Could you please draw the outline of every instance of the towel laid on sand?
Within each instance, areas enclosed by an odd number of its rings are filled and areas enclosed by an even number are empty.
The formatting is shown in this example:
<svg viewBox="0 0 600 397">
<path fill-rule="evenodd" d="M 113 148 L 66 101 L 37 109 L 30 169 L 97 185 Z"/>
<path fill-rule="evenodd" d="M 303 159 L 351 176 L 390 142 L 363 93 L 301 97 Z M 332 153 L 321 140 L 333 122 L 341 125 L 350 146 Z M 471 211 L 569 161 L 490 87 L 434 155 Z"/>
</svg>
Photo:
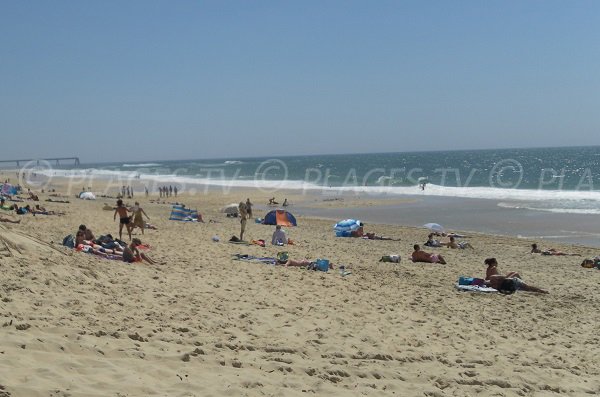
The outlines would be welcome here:
<svg viewBox="0 0 600 397">
<path fill-rule="evenodd" d="M 461 285 L 457 283 L 456 285 L 455 283 L 455 288 L 460 291 L 481 292 L 488 293 L 495 292 L 499 292 L 495 289 L 490 287 L 473 285 Z"/>
<path fill-rule="evenodd" d="M 268 257 L 259 257 L 251 255 L 243 254 L 235 254 L 233 258 L 235 260 L 239 260 L 255 262 L 275 265 L 277 261 L 277 259 L 276 258 Z"/>
</svg>

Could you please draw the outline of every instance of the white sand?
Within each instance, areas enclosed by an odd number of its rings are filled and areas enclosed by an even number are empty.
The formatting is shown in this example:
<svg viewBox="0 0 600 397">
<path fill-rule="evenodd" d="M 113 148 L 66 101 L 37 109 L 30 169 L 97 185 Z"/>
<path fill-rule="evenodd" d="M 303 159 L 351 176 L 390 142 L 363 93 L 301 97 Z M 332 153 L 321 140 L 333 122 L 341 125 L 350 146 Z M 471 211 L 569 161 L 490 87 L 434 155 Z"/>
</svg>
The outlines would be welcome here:
<svg viewBox="0 0 600 397">
<path fill-rule="evenodd" d="M 165 265 L 127 264 L 62 249 L 62 238 L 84 223 L 98 235 L 118 232 L 111 212 L 102 210 L 103 203 L 115 200 L 82 201 L 71 198 L 71 204 L 42 203 L 47 209 L 67 211 L 67 216 L 22 216 L 20 224 L 1 224 L 9 231 L 18 231 L 43 242 L 18 241 L 21 252 L 0 248 L 0 396 L 208 396 L 233 395 L 304 396 L 308 395 L 505 396 L 600 395 L 600 366 L 598 292 L 600 270 L 580 268 L 580 257 L 548 257 L 528 254 L 528 241 L 502 237 L 476 235 L 469 239 L 475 250 L 435 249 L 447 258 L 449 265 L 414 264 L 407 260 L 413 244 L 425 242 L 426 230 L 382 225 L 367 226 L 367 231 L 400 238 L 401 242 L 335 238 L 330 221 L 298 217 L 299 227 L 286 230 L 297 245 L 285 247 L 293 259 L 324 258 L 351 268 L 352 274 L 343 278 L 337 270 L 327 273 L 231 260 L 232 254 L 241 253 L 273 257 L 282 248 L 234 245 L 225 241 L 239 231 L 239 221 L 217 213 L 220 206 L 250 197 L 256 202 L 267 202 L 267 195 L 252 190 L 225 196 L 217 192 L 183 199 L 185 203 L 220 223 L 191 224 L 168 221 L 171 206 L 139 200 L 159 231 L 149 230 L 141 239 L 153 246 L 148 255 Z M 484 276 L 484 258 L 496 256 L 502 271 L 519 271 L 525 281 L 549 290 L 549 296 L 519 292 L 511 296 L 456 292 L 452 285 L 460 275 Z M 247 239 L 270 239 L 273 227 L 248 223 Z M 403 257 L 401 264 L 378 263 L 380 256 L 396 253 Z M 598 254 L 592 248 L 557 246 L 590 257 Z M 213 234 L 222 238 L 218 244 L 211 241 Z M 45 241 L 66 254 L 47 247 Z"/>
</svg>

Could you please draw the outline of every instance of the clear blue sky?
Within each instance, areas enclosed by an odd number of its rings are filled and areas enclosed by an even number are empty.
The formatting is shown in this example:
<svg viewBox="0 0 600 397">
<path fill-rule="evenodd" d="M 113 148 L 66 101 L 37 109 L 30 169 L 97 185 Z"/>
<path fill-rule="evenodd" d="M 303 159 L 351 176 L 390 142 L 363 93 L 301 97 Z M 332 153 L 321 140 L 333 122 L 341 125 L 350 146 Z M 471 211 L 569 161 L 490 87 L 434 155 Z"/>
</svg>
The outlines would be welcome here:
<svg viewBox="0 0 600 397">
<path fill-rule="evenodd" d="M 0 131 L 4 158 L 79 155 L 84 162 L 305 154 L 579 145 L 600 145 L 600 1 L 104 1 L 0 1 Z"/>
</svg>

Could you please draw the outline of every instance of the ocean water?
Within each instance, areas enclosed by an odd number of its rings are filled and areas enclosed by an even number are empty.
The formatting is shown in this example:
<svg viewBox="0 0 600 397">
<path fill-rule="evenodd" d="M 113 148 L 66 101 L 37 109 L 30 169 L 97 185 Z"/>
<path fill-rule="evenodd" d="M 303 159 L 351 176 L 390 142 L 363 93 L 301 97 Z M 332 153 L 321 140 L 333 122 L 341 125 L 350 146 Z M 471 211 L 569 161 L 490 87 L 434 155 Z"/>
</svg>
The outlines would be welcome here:
<svg viewBox="0 0 600 397">
<path fill-rule="evenodd" d="M 349 194 L 398 196 L 410 195 L 488 199 L 497 201 L 497 205 L 504 208 L 523 209 L 553 213 L 600 214 L 600 146 L 580 147 L 486 150 L 391 153 L 301 156 L 248 158 L 230 158 L 203 160 L 127 162 L 94 164 L 83 164 L 77 168 L 65 166 L 58 168 L 47 164 L 36 171 L 49 176 L 69 176 L 80 179 L 90 176 L 114 179 L 118 183 L 126 184 L 135 179 L 148 181 L 150 190 L 164 184 L 178 185 L 182 191 L 201 184 L 225 188 L 256 187 L 272 193 L 279 189 L 301 189 L 307 192 L 326 195 Z M 426 181 L 424 190 L 419 186 Z"/>
</svg>

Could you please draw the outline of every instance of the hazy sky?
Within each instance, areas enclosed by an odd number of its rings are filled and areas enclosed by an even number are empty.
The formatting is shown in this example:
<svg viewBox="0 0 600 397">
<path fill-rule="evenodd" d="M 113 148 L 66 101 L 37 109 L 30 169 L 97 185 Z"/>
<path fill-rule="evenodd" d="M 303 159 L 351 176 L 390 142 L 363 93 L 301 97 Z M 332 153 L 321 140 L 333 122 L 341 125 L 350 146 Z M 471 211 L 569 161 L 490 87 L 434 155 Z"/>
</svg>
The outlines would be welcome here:
<svg viewBox="0 0 600 397">
<path fill-rule="evenodd" d="M 83 162 L 153 160 L 274 155 L 577 145 L 600 145 L 600 1 L 210 1 L 0 1 L 0 131 L 4 158 L 78 155 Z"/>
</svg>

